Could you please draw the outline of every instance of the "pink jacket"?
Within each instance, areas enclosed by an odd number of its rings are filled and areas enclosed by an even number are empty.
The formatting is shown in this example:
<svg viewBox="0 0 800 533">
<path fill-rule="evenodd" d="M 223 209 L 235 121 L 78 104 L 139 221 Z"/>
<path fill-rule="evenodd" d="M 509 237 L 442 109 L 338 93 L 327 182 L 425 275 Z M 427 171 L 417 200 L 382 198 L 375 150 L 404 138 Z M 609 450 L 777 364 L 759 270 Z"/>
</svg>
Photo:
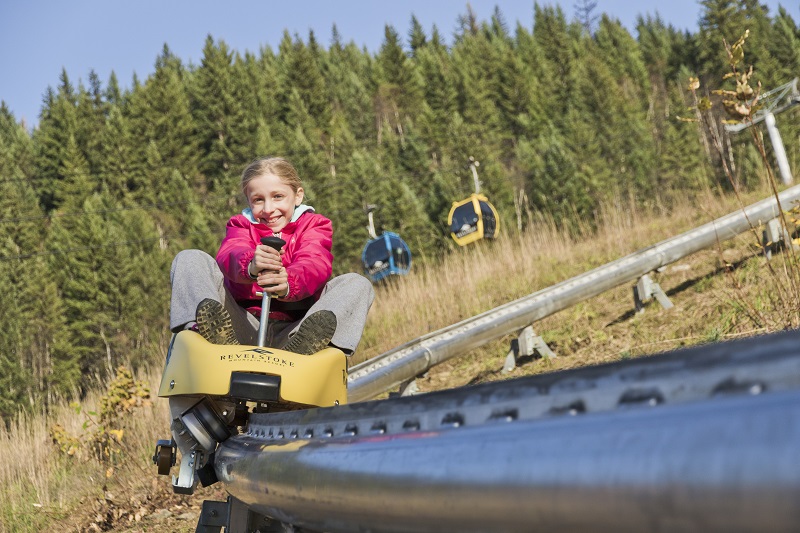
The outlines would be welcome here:
<svg viewBox="0 0 800 533">
<path fill-rule="evenodd" d="M 283 263 L 286 269 L 290 291 L 286 297 L 271 301 L 269 320 L 298 320 L 319 297 L 332 272 L 332 224 L 329 219 L 308 209 L 282 229 L 278 236 L 285 240 Z M 262 237 L 274 235 L 271 229 L 261 223 L 254 223 L 242 213 L 230 218 L 226 226 L 226 234 L 216 255 L 216 260 L 224 276 L 225 286 L 238 303 L 257 316 L 261 313 L 261 298 L 255 294 L 261 288 L 249 277 L 248 266 L 254 255 L 254 250 Z"/>
</svg>

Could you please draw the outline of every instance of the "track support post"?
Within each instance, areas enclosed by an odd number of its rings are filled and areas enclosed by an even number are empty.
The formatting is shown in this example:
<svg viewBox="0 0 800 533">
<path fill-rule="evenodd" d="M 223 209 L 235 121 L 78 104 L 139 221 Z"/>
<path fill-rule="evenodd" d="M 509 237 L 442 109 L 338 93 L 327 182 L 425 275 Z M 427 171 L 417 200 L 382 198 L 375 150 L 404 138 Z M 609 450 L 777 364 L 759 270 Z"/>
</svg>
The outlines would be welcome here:
<svg viewBox="0 0 800 533">
<path fill-rule="evenodd" d="M 506 358 L 502 371 L 505 373 L 511 372 L 516 366 L 518 359 L 524 356 L 532 356 L 536 353 L 543 357 L 551 358 L 556 356 L 541 337 L 535 334 L 532 326 L 528 326 L 519 333 L 518 338 L 512 340 L 510 350 Z"/>
<path fill-rule="evenodd" d="M 788 231 L 783 226 L 779 218 L 774 218 L 765 224 L 762 234 L 762 246 L 768 260 L 771 259 L 773 253 L 779 250 L 782 244 L 785 248 L 797 251 L 800 247 L 794 243 Z"/>
<path fill-rule="evenodd" d="M 638 313 L 644 312 L 645 304 L 655 298 L 661 305 L 665 309 L 669 309 L 674 306 L 658 283 L 654 282 L 648 274 L 641 277 L 633 288 L 634 303 Z"/>
<path fill-rule="evenodd" d="M 419 393 L 419 388 L 417 382 L 415 378 L 401 384 L 399 391 L 399 395 L 402 397 L 415 395 Z"/>
<path fill-rule="evenodd" d="M 252 511 L 241 501 L 229 495 L 226 502 L 209 500 L 203 501 L 201 512 L 195 531 L 197 533 L 221 533 L 224 527 L 225 533 L 252 533 L 258 531 L 264 533 L 274 533 L 287 531 L 282 524 Z"/>
</svg>

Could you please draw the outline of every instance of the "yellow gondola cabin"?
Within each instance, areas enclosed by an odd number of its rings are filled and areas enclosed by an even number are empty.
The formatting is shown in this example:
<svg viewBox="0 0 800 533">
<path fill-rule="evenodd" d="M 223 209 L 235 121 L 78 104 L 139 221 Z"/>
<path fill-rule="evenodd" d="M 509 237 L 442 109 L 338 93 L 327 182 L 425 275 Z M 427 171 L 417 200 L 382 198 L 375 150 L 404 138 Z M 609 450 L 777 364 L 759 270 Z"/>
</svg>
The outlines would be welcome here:
<svg viewBox="0 0 800 533">
<path fill-rule="evenodd" d="M 448 223 L 452 237 L 459 246 L 463 246 L 484 238 L 488 239 L 495 238 L 499 233 L 499 218 L 495 209 L 484 194 L 473 193 L 469 198 L 458 202 L 454 202 L 448 216 Z"/>
</svg>

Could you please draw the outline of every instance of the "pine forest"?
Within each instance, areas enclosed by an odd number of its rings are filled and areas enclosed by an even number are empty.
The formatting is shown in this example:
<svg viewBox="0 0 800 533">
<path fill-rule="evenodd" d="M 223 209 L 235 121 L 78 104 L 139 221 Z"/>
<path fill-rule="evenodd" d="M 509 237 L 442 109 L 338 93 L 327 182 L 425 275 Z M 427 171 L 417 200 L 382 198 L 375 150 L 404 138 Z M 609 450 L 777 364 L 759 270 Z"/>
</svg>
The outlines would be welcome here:
<svg viewBox="0 0 800 533">
<path fill-rule="evenodd" d="M 570 13 L 543 3 L 532 4 L 530 22 L 510 25 L 498 8 L 489 20 L 479 20 L 468 6 L 453 16 L 455 33 L 424 27 L 412 16 L 408 36 L 387 25 L 380 49 L 369 53 L 332 28 L 330 38 L 284 34 L 276 50 L 238 51 L 209 34 L 198 64 L 187 64 L 165 44 L 149 76 L 122 82 L 113 74 L 103 81 L 94 73 L 61 72 L 58 86 L 44 89 L 39 121 L 33 129 L 17 119 L 4 102 L 0 112 L 0 419 L 84 393 L 123 363 L 135 368 L 159 363 L 168 342 L 169 272 L 173 255 L 189 247 L 216 253 L 227 219 L 245 206 L 238 184 L 243 168 L 257 156 L 283 155 L 301 172 L 309 204 L 334 221 L 335 273 L 361 272 L 361 251 L 367 239 L 365 205 L 375 204 L 377 229 L 398 232 L 410 246 L 415 262 L 433 264 L 457 250 L 446 223 L 451 204 L 474 193 L 468 158 L 478 159 L 482 191 L 497 209 L 504 232 L 522 232 L 542 214 L 566 230 L 593 222 L 598 205 L 636 205 L 667 210 L 702 190 L 753 187 L 763 181 L 763 165 L 749 135 L 726 133 L 720 126 L 727 115 L 713 90 L 729 85 L 725 47 L 749 31 L 746 60 L 764 91 L 791 81 L 800 71 L 800 28 L 786 11 L 770 12 L 756 0 L 703 0 L 697 31 L 679 31 L 656 16 L 640 17 L 634 35 L 615 19 L 589 8 Z M 698 94 L 708 98 L 725 150 L 713 151 L 708 131 L 697 122 L 690 80 L 699 80 Z M 790 110 L 778 119 L 791 166 L 800 165 L 800 123 Z M 733 174 L 723 173 L 722 159 Z"/>
</svg>

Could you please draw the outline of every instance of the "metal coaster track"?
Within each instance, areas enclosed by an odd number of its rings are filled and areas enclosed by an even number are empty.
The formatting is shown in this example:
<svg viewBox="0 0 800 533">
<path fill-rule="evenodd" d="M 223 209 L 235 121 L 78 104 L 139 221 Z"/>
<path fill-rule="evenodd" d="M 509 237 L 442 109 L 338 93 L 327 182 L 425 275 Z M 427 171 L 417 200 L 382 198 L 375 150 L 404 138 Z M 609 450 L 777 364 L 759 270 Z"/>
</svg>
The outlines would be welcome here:
<svg viewBox="0 0 800 533">
<path fill-rule="evenodd" d="M 214 467 L 233 498 L 245 504 L 249 511 L 317 531 L 433 532 L 448 531 L 504 531 L 639 532 L 646 531 L 759 532 L 797 531 L 800 509 L 800 330 L 702 347 L 628 361 L 415 396 L 321 409 L 252 416 L 247 432 L 221 444 Z"/>
</svg>

